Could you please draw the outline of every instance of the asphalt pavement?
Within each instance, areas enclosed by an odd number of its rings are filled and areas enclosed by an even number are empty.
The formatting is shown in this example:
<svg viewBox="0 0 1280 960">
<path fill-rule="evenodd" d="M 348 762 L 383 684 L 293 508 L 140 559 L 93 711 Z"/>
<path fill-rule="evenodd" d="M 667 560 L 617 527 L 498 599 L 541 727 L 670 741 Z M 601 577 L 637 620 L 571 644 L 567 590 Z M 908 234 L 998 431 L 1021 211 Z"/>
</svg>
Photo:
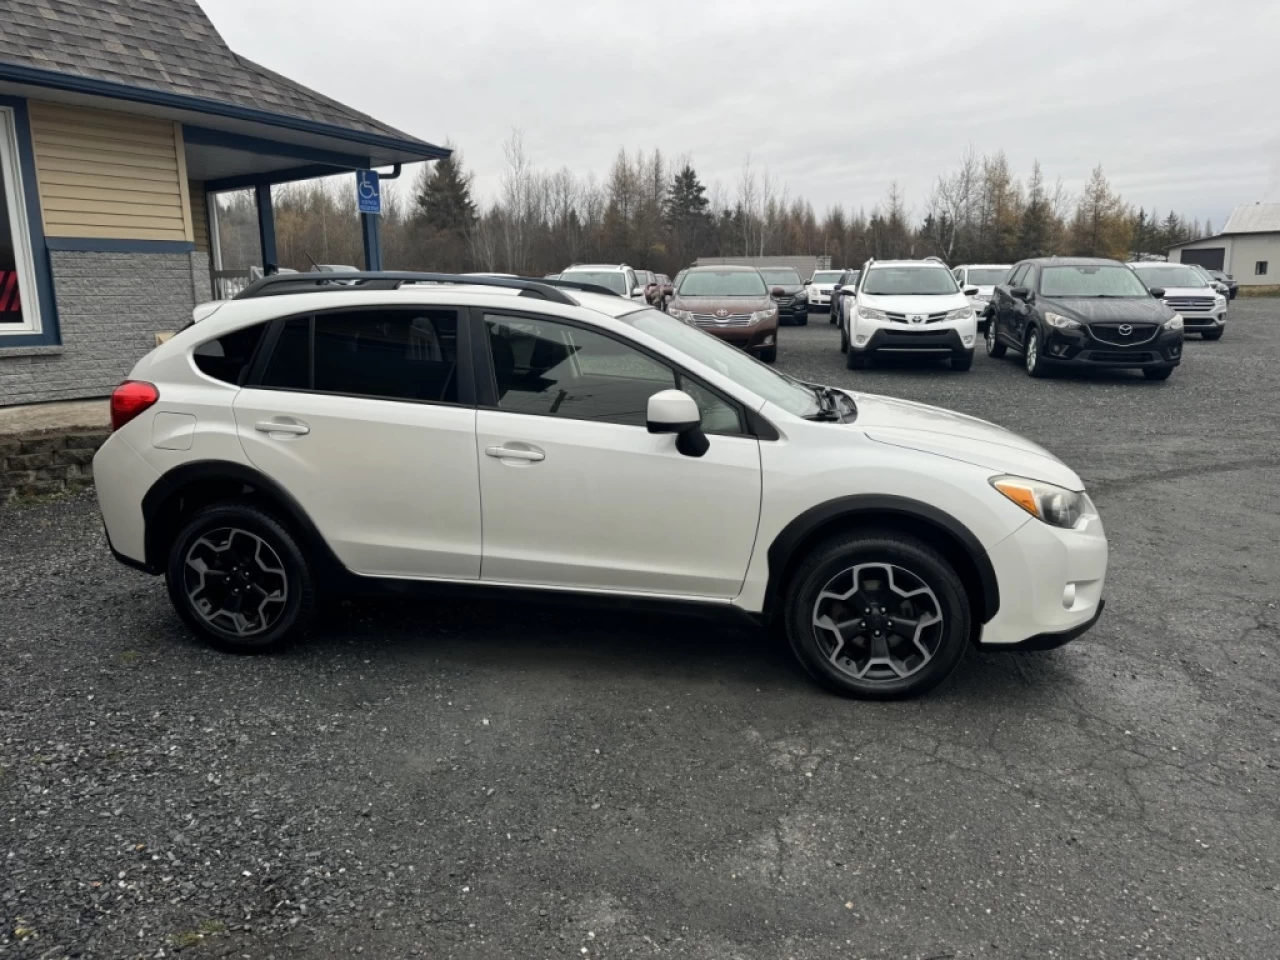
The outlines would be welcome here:
<svg viewBox="0 0 1280 960">
<path fill-rule="evenodd" d="M 927 362 L 847 372 L 825 315 L 780 333 L 779 369 L 798 376 L 947 406 L 999 422 L 1046 445 L 1082 474 L 1104 517 L 1112 547 L 1107 614 L 1092 632 L 1063 650 L 1038 654 L 969 654 L 949 682 L 924 699 L 888 705 L 842 701 L 807 683 L 775 639 L 735 623 L 493 603 L 337 603 L 314 639 L 280 656 L 223 656 L 190 639 L 171 610 L 161 582 L 117 565 L 107 553 L 92 495 L 0 510 L 0 957 L 495 958 L 582 957 L 809 958 L 1277 958 L 1280 949 L 1280 300 L 1237 301 L 1222 342 L 1188 341 L 1184 365 L 1164 384 L 1129 373 L 1028 379 L 1014 355 L 961 373 Z"/>
</svg>

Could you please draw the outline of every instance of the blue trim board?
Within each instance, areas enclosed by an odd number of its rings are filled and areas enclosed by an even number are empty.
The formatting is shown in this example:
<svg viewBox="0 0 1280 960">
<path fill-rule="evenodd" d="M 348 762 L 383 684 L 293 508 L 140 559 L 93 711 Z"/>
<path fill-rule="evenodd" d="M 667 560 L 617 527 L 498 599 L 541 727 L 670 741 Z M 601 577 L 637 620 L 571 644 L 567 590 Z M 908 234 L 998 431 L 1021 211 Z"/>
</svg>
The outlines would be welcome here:
<svg viewBox="0 0 1280 960">
<path fill-rule="evenodd" d="M 259 184 L 255 188 L 258 217 L 260 249 L 264 271 L 269 265 L 278 265 L 274 215 L 270 184 Z"/>
<path fill-rule="evenodd" d="M 26 99 L 0 95 L 0 106 L 11 108 L 14 114 L 19 166 L 21 174 L 29 235 L 41 317 L 41 331 L 37 334 L 5 336 L 0 342 L 0 348 L 61 344 L 55 295 L 38 194 L 37 180 Z"/>
<path fill-rule="evenodd" d="M 82 238 L 59 238 L 46 239 L 47 250 L 54 251 L 101 252 L 108 253 L 189 253 L 195 250 L 195 243 L 188 241 Z"/>
<path fill-rule="evenodd" d="M 360 214 L 362 230 L 363 247 L 365 262 L 365 271 L 383 271 L 382 250 L 380 232 L 380 215 L 367 213 Z"/>
<path fill-rule="evenodd" d="M 298 144 L 276 141 L 209 128 L 183 124 L 184 143 L 188 144 L 227 148 L 256 154 L 291 158 L 312 163 L 325 164 L 344 169 L 366 168 L 369 164 L 369 157 L 343 153 Z"/>
<path fill-rule="evenodd" d="M 239 175 L 204 182 L 207 193 L 255 187 L 262 184 L 275 184 L 335 175 L 357 169 L 369 168 L 368 158 L 361 158 L 365 162 L 355 167 L 342 167 L 338 168 L 325 164 L 312 164 L 270 172 Z"/>
<path fill-rule="evenodd" d="M 0 63 L 0 79 L 18 83 L 208 114 L 278 127 L 414 155 L 422 160 L 446 158 L 451 154 L 451 150 L 422 141 L 398 138 L 297 117 L 284 115 L 216 100 L 11 64 Z"/>
</svg>

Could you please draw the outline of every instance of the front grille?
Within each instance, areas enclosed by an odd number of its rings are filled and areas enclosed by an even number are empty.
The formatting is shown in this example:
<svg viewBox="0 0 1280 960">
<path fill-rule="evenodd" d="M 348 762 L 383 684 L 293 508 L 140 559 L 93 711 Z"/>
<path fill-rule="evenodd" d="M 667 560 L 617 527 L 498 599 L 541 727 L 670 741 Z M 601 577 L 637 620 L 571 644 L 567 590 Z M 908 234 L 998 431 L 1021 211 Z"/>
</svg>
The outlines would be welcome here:
<svg viewBox="0 0 1280 960">
<path fill-rule="evenodd" d="M 773 298 L 775 303 L 780 307 L 789 306 L 794 302 L 795 298 L 792 296 L 781 296 Z"/>
<path fill-rule="evenodd" d="M 907 324 L 909 322 L 908 317 L 922 316 L 918 314 L 907 315 L 903 313 L 887 312 L 886 315 L 890 322 Z M 943 321 L 946 316 L 946 311 L 942 312 L 925 315 L 924 323 L 935 323 Z"/>
<path fill-rule="evenodd" d="M 1159 329 L 1159 325 L 1152 323 L 1136 323 L 1128 324 L 1120 322 L 1091 323 L 1088 328 L 1091 335 L 1096 339 L 1103 342 L 1120 346 L 1130 346 L 1144 343 L 1153 338 Z M 1122 328 L 1128 328 L 1128 334 L 1122 332 Z"/>
<path fill-rule="evenodd" d="M 699 326 L 712 327 L 736 327 L 749 326 L 751 322 L 751 314 L 732 314 L 722 318 L 714 315 L 694 313 L 693 317 L 694 323 Z"/>
<path fill-rule="evenodd" d="M 1142 363 L 1149 362 L 1155 359 L 1155 355 L 1149 352 L 1119 352 L 1093 351 L 1087 356 L 1091 362 L 1110 363 Z"/>
<path fill-rule="evenodd" d="M 1164 299 L 1164 303 L 1173 309 L 1179 311 L 1183 310 L 1205 312 L 1212 310 L 1215 302 L 1213 298 L 1197 297 L 1170 297 Z"/>
</svg>

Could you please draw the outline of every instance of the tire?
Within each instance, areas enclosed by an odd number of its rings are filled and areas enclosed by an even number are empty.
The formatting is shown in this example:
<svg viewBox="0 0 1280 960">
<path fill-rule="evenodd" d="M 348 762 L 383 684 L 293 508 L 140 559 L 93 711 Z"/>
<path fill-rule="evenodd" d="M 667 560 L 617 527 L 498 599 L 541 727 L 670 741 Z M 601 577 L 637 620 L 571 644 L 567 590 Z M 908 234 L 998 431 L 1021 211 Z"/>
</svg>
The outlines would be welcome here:
<svg viewBox="0 0 1280 960">
<path fill-rule="evenodd" d="M 170 598 L 179 615 L 192 631 L 216 648 L 235 653 L 259 653 L 277 650 L 305 632 L 316 607 L 314 576 L 293 534 L 270 512 L 245 502 L 228 502 L 207 507 L 194 513 L 181 527 L 169 551 L 166 578 Z M 209 591 L 211 570 L 220 564 L 233 562 L 237 555 L 243 572 L 217 573 L 224 582 L 236 582 L 250 597 L 265 596 L 256 613 L 237 613 L 244 602 L 219 590 Z M 211 615 L 200 603 L 220 605 Z M 270 601 L 270 594 L 283 594 L 279 601 Z M 203 563 L 202 571 L 193 563 Z"/>
<path fill-rule="evenodd" d="M 852 370 L 859 370 L 866 369 L 869 365 L 869 358 L 865 352 L 856 351 L 849 347 L 846 352 L 846 368 Z"/>
<path fill-rule="evenodd" d="M 842 323 L 840 329 L 840 351 L 843 353 L 847 353 L 849 349 L 849 342 L 846 331 Z"/>
<path fill-rule="evenodd" d="M 972 368 L 974 357 L 973 351 L 969 351 L 964 354 L 954 354 L 951 358 L 951 368 L 956 371 L 967 371 Z"/>
<path fill-rule="evenodd" d="M 1211 331 L 1205 331 L 1202 335 L 1203 339 L 1209 341 L 1216 341 L 1222 339 L 1226 329 L 1221 327 Z"/>
<path fill-rule="evenodd" d="M 1004 357 L 1007 352 L 1007 346 L 998 340 L 996 336 L 994 321 L 988 323 L 985 333 L 984 340 L 987 355 L 994 359 L 999 359 Z"/>
<path fill-rule="evenodd" d="M 758 358 L 763 362 L 767 364 L 772 364 L 776 362 L 777 356 L 777 344 L 764 349 L 758 354 Z"/>
<path fill-rule="evenodd" d="M 1024 366 L 1028 375 L 1034 378 L 1040 378 L 1045 376 L 1047 372 L 1046 365 L 1041 354 L 1041 338 L 1038 330 L 1034 326 L 1028 328 L 1024 348 Z"/>
<path fill-rule="evenodd" d="M 809 317 L 807 313 L 802 316 L 797 317 L 794 319 L 794 323 L 799 326 L 807 326 Z"/>
<path fill-rule="evenodd" d="M 1143 369 L 1143 374 L 1146 379 L 1154 381 L 1162 381 L 1166 380 L 1173 374 L 1174 367 L 1148 367 Z"/>
<path fill-rule="evenodd" d="M 834 307 L 828 307 L 829 319 L 829 323 L 836 326 L 838 319 L 835 308 Z"/>
<path fill-rule="evenodd" d="M 830 538 L 813 549 L 788 582 L 783 599 L 786 630 L 791 649 L 808 674 L 825 687 L 846 697 L 880 700 L 914 697 L 937 686 L 955 670 L 968 646 L 971 629 L 970 601 L 958 576 L 946 559 L 926 542 L 891 531 L 869 531 Z M 868 605 L 857 611 L 838 595 L 845 591 Z M 891 629 L 914 629 L 920 645 Z M 913 592 L 913 598 L 902 598 L 902 592 Z M 864 620 L 863 610 L 873 611 Z"/>
</svg>

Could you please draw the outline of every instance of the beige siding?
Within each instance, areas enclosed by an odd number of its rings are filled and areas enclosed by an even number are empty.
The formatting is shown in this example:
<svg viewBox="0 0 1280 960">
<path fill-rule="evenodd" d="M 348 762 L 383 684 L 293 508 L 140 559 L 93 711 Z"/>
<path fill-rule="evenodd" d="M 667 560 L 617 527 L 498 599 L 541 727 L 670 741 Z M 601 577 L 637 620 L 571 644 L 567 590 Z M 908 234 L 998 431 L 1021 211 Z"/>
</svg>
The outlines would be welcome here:
<svg viewBox="0 0 1280 960">
<path fill-rule="evenodd" d="M 186 181 L 184 148 L 179 124 L 147 117 L 67 105 L 31 101 L 29 111 L 44 226 L 46 236 L 116 239 L 193 240 L 193 218 Z"/>
<path fill-rule="evenodd" d="M 209 253 L 208 214 L 205 189 L 203 181 L 188 181 L 189 190 L 193 237 L 196 251 Z"/>
</svg>

